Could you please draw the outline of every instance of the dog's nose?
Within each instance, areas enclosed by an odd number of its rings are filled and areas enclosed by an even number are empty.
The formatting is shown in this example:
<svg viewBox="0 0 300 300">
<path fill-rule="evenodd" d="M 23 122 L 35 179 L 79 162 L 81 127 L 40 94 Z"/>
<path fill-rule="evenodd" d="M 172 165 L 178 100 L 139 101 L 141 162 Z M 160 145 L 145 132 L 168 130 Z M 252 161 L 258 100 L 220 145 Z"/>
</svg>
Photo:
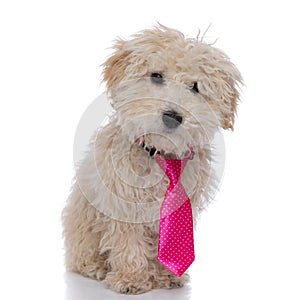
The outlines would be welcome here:
<svg viewBox="0 0 300 300">
<path fill-rule="evenodd" d="M 177 112 L 173 110 L 169 111 L 167 111 L 162 114 L 162 118 L 163 122 L 164 123 L 166 127 L 171 128 L 176 128 L 181 124 L 183 119 L 181 115 Z"/>
</svg>

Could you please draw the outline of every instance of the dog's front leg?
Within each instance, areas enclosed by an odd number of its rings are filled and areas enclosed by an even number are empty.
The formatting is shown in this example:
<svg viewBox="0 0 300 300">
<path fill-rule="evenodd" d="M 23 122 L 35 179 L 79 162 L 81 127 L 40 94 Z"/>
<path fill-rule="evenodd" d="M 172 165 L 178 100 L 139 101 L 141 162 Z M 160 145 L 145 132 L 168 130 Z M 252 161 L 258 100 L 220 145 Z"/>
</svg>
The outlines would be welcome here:
<svg viewBox="0 0 300 300">
<path fill-rule="evenodd" d="M 155 254 L 153 250 L 156 247 L 151 247 L 151 243 L 149 246 L 149 239 L 142 224 L 133 224 L 120 222 L 111 220 L 110 224 L 113 228 L 109 231 L 114 233 L 113 234 L 103 238 L 100 244 L 100 248 L 109 249 L 108 263 L 111 271 L 107 273 L 105 280 L 109 288 L 121 293 L 130 294 L 138 294 L 143 293 L 152 289 L 151 273 L 149 271 L 149 263 Z"/>
</svg>

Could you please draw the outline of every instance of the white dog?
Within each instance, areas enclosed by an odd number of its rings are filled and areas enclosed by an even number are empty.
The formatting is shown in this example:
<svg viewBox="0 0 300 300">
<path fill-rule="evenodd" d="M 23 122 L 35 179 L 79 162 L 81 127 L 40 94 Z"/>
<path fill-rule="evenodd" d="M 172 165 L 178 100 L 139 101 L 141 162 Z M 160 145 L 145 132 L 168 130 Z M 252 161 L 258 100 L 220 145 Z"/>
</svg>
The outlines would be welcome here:
<svg viewBox="0 0 300 300">
<path fill-rule="evenodd" d="M 238 85 L 243 82 L 240 73 L 223 52 L 197 39 L 188 39 L 178 31 L 160 25 L 152 29 L 143 31 L 133 35 L 131 40 L 117 40 L 114 46 L 115 51 L 104 64 L 103 74 L 115 113 L 111 117 L 109 123 L 99 130 L 92 141 L 89 152 L 81 163 L 66 207 L 63 214 L 67 269 L 98 280 L 105 280 L 108 287 L 118 292 L 136 294 L 145 292 L 155 288 L 170 288 L 182 286 L 187 279 L 187 273 L 179 278 L 157 261 L 158 250 L 160 218 L 160 208 L 170 181 L 153 157 L 158 154 L 167 159 L 182 159 L 193 147 L 194 159 L 188 162 L 180 179 L 191 201 L 194 220 L 211 198 L 210 193 L 215 183 L 211 167 L 211 142 L 218 128 L 233 129 L 237 103 L 239 98 Z"/>
</svg>

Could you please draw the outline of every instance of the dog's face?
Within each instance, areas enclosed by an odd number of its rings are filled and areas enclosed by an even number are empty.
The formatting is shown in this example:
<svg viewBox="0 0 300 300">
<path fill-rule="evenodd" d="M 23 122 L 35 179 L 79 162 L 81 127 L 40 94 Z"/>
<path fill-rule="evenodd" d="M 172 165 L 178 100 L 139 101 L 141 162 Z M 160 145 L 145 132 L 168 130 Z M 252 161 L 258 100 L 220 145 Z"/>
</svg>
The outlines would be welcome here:
<svg viewBox="0 0 300 300">
<path fill-rule="evenodd" d="M 165 151 L 179 155 L 185 151 L 189 145 L 198 146 L 209 141 L 220 126 L 226 129 L 233 129 L 237 103 L 239 98 L 237 86 L 242 80 L 240 73 L 223 52 L 197 39 L 186 39 L 181 32 L 161 26 L 159 26 L 151 30 L 146 30 L 135 35 L 129 41 L 117 40 L 114 47 L 116 52 L 104 63 L 104 69 L 103 73 L 111 99 L 112 104 L 117 114 L 118 120 L 122 133 L 128 136 L 129 141 L 133 142 L 138 138 L 142 136 L 147 143 Z"/>
</svg>

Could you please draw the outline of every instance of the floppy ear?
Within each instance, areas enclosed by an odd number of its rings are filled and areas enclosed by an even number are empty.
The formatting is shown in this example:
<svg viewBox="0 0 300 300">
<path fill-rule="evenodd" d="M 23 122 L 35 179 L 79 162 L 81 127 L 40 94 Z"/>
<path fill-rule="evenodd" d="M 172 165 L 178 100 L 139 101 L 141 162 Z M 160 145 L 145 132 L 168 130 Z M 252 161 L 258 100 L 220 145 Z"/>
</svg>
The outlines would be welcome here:
<svg viewBox="0 0 300 300">
<path fill-rule="evenodd" d="M 239 84 L 244 84 L 240 73 L 237 69 L 234 64 L 232 64 L 228 59 L 224 64 L 222 69 L 214 75 L 214 83 L 217 89 L 218 98 L 221 100 L 222 128 L 225 129 L 229 129 L 233 130 L 237 107 L 239 101 L 240 95 L 238 89 Z"/>
<path fill-rule="evenodd" d="M 115 51 L 104 63 L 102 66 L 103 66 L 103 81 L 106 82 L 107 89 L 109 90 L 121 82 L 125 75 L 125 71 L 127 67 L 129 64 L 129 59 L 130 51 L 124 49 L 125 40 L 118 39 L 115 43 L 114 47 Z"/>
<path fill-rule="evenodd" d="M 224 93 L 222 97 L 226 107 L 228 108 L 223 113 L 223 121 L 222 125 L 223 129 L 229 129 L 233 130 L 234 129 L 234 125 L 237 108 L 237 105 L 239 101 L 240 95 L 238 90 L 237 89 L 237 84 L 236 80 L 240 81 L 241 83 L 241 78 L 237 79 L 229 78 L 227 82 L 225 82 L 228 91 Z"/>
</svg>

